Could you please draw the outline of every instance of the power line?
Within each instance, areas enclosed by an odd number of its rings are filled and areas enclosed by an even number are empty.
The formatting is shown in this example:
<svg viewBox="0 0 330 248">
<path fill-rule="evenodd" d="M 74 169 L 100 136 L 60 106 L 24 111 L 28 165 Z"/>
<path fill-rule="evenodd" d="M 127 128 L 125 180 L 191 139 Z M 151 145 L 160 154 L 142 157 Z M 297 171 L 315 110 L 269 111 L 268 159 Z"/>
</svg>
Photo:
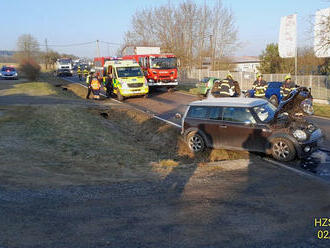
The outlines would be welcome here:
<svg viewBox="0 0 330 248">
<path fill-rule="evenodd" d="M 95 41 L 92 41 L 88 42 L 80 43 L 68 44 L 58 45 L 52 44 L 54 45 L 48 44 L 48 47 L 64 47 L 79 46 L 86 45 L 95 43 Z M 42 44 L 41 46 L 43 46 Z"/>
</svg>

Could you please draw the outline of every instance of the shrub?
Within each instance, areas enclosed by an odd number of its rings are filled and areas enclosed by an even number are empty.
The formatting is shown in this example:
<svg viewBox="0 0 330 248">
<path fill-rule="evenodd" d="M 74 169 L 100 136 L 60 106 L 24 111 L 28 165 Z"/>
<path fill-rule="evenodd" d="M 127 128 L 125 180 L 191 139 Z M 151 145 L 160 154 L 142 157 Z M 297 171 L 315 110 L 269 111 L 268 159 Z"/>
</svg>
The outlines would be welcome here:
<svg viewBox="0 0 330 248">
<path fill-rule="evenodd" d="M 39 77 L 41 68 L 39 64 L 37 63 L 32 59 L 25 59 L 21 61 L 19 67 L 20 71 L 30 80 L 35 80 Z"/>
</svg>

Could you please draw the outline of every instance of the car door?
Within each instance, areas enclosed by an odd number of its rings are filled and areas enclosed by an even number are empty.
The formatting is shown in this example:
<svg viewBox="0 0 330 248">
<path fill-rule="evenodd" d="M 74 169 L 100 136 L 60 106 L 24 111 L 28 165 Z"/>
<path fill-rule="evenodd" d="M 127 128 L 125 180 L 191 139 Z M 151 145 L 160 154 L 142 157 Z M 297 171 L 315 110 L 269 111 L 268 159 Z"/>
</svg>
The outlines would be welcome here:
<svg viewBox="0 0 330 248">
<path fill-rule="evenodd" d="M 254 117 L 248 108 L 234 107 L 223 107 L 223 122 L 219 129 L 220 134 L 219 134 L 222 138 L 222 144 L 229 148 L 241 149 L 253 151 L 265 151 L 265 146 L 268 141 L 263 132 L 263 126 L 257 123 Z"/>
<path fill-rule="evenodd" d="M 219 137 L 219 124 L 221 124 L 222 108 L 218 107 L 202 106 L 191 106 L 187 114 L 186 122 L 189 123 L 189 127 L 197 127 L 200 132 L 206 136 L 209 145 L 216 148 L 218 147 Z"/>
</svg>

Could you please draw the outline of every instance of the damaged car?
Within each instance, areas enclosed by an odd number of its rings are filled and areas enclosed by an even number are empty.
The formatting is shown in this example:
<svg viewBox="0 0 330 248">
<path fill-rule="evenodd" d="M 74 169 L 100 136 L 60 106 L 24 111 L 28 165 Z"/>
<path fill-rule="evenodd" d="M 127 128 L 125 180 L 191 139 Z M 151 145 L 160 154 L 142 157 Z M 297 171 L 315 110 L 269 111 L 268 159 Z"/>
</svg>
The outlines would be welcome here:
<svg viewBox="0 0 330 248">
<path fill-rule="evenodd" d="M 277 108 L 265 99 L 251 98 L 213 98 L 190 103 L 182 119 L 182 134 L 190 150 L 195 153 L 203 151 L 206 147 L 218 149 L 223 148 L 227 149 L 242 150 L 257 152 L 261 152 L 272 155 L 276 160 L 283 161 L 290 161 L 297 157 L 302 158 L 308 156 L 317 149 L 322 137 L 322 131 L 312 123 L 306 120 L 305 116 L 313 113 L 312 98 L 310 92 L 307 88 L 301 87 L 291 92 L 287 98 L 283 100 Z"/>
</svg>

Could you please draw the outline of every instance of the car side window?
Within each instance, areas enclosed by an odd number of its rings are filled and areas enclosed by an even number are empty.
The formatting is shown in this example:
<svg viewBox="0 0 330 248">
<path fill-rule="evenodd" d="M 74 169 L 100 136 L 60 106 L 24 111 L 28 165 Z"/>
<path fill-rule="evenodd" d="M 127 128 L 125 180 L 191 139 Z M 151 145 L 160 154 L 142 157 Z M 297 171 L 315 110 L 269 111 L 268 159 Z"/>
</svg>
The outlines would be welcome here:
<svg viewBox="0 0 330 248">
<path fill-rule="evenodd" d="M 220 107 L 210 107 L 209 112 L 209 119 L 216 120 L 221 120 L 222 118 L 222 108 Z"/>
<path fill-rule="evenodd" d="M 247 122 L 256 123 L 256 122 L 253 116 L 249 110 L 250 109 L 245 108 L 229 107 L 225 107 L 223 110 L 223 119 L 224 121 L 228 121 L 242 123 Z"/>
<path fill-rule="evenodd" d="M 187 117 L 192 118 L 196 118 L 203 119 L 207 118 L 208 114 L 209 107 L 205 106 L 191 106 L 189 109 L 188 114 L 187 112 Z"/>
</svg>

